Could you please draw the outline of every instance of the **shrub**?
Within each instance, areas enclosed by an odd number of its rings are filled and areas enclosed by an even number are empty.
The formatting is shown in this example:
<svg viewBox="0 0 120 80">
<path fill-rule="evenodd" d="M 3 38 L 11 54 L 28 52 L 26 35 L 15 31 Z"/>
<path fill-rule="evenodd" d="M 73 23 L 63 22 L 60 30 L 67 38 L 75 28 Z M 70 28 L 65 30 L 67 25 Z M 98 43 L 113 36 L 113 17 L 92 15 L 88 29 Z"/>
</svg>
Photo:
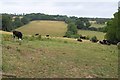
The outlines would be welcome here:
<svg viewBox="0 0 120 80">
<path fill-rule="evenodd" d="M 88 36 L 86 36 L 86 39 L 89 40 L 91 38 Z"/>
<path fill-rule="evenodd" d="M 90 40 L 90 41 L 95 42 L 97 42 L 98 41 L 96 36 L 93 36 Z"/>
<path fill-rule="evenodd" d="M 75 24 L 76 23 L 69 23 L 67 27 L 67 31 L 65 35 L 65 36 L 69 38 L 77 38 L 78 37 L 77 30 L 78 32 L 77 27 Z"/>
</svg>

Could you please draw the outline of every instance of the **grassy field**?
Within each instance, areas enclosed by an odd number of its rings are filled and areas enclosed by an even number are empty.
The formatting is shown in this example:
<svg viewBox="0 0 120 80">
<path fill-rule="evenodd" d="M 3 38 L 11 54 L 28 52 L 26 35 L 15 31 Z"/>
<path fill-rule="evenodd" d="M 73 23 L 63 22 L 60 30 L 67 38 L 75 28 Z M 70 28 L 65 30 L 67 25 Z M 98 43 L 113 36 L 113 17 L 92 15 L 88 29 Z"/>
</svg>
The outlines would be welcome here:
<svg viewBox="0 0 120 80">
<path fill-rule="evenodd" d="M 111 46 L 106 45 L 102 45 L 98 43 L 93 43 L 87 40 L 83 40 L 83 42 L 78 42 L 74 39 L 60 37 L 64 35 L 67 29 L 67 25 L 63 22 L 57 21 L 33 21 L 28 24 L 24 26 L 17 29 L 18 30 L 25 34 L 23 37 L 23 41 L 16 41 L 12 39 L 12 33 L 7 32 L 0 31 L 0 33 L 2 32 L 3 36 L 2 41 L 2 52 L 2 65 L 3 73 L 7 74 L 11 74 L 15 75 L 19 78 L 93 78 L 97 77 L 102 78 L 117 78 L 118 76 L 118 51 L 116 46 L 114 45 L 109 45 Z M 84 35 L 91 37 L 95 36 L 100 40 L 104 39 L 104 33 L 100 32 L 83 30 L 79 30 L 78 33 Z M 26 36 L 29 35 L 33 35 L 37 33 L 42 34 L 42 38 Z M 53 37 L 49 39 L 45 37 L 43 37 L 47 34 L 48 34 L 55 37 Z"/>
<path fill-rule="evenodd" d="M 92 23 L 90 27 L 101 28 L 107 26 L 104 24 L 100 24 Z"/>
<path fill-rule="evenodd" d="M 25 34 L 33 35 L 37 33 L 38 33 L 45 36 L 45 35 L 49 34 L 51 36 L 58 36 L 56 37 L 60 36 L 64 36 L 65 33 L 67 29 L 67 24 L 63 23 L 65 22 L 59 21 L 48 21 L 44 20 L 46 21 L 39 20 L 37 21 L 33 21 L 28 24 L 17 29 L 18 30 L 24 33 Z"/>
<path fill-rule="evenodd" d="M 91 38 L 91 37 L 95 36 L 100 40 L 104 39 L 104 37 L 105 33 L 101 32 L 93 31 L 83 30 L 79 30 L 78 33 L 79 34 L 83 35 L 88 36 Z"/>
<path fill-rule="evenodd" d="M 104 78 L 117 78 L 118 76 L 118 51 L 116 46 L 114 45 L 106 46 L 108 45 L 102 45 L 97 43 L 87 42 L 83 42 L 81 43 L 76 41 L 72 41 L 65 39 L 59 39 L 53 38 L 55 39 L 49 39 L 43 38 L 40 40 L 28 40 L 26 37 L 21 43 L 21 45 L 20 46 L 18 41 L 14 41 L 11 39 L 5 41 L 5 38 L 3 42 L 2 41 L 3 53 L 3 72 L 6 73 L 14 74 L 18 77 L 32 78 L 36 77 L 37 78 L 53 78 L 51 77 L 58 78 L 65 78 L 70 77 L 75 78 L 91 78 L 95 77 Z"/>
</svg>

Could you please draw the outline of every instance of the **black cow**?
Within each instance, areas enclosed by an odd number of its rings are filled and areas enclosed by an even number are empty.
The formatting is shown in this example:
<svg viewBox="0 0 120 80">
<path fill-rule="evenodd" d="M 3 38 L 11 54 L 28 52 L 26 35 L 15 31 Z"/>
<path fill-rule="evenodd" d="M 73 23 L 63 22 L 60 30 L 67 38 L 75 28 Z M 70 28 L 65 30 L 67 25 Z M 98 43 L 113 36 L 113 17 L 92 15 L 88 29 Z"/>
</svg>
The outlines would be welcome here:
<svg viewBox="0 0 120 80">
<path fill-rule="evenodd" d="M 49 37 L 49 35 L 46 35 L 46 37 Z"/>
<path fill-rule="evenodd" d="M 99 41 L 99 43 L 107 45 L 110 45 L 111 44 L 109 40 L 101 40 L 103 41 Z"/>
<path fill-rule="evenodd" d="M 81 39 L 77 39 L 77 41 L 82 42 L 82 40 Z"/>
<path fill-rule="evenodd" d="M 110 43 L 114 45 L 118 45 L 116 44 L 120 41 L 111 41 L 110 39 Z"/>
<path fill-rule="evenodd" d="M 64 36 L 62 37 L 66 37 L 68 36 Z"/>
<path fill-rule="evenodd" d="M 40 34 L 36 33 L 35 36 L 38 36 Z"/>
<path fill-rule="evenodd" d="M 89 40 L 92 41 L 94 43 L 96 43 L 100 40 Z"/>
<path fill-rule="evenodd" d="M 81 39 L 86 39 L 86 36 L 80 36 Z"/>
<path fill-rule="evenodd" d="M 104 42 L 103 41 L 99 41 L 100 44 L 104 44 Z"/>
<path fill-rule="evenodd" d="M 20 40 L 22 40 L 22 36 L 23 36 L 21 32 L 17 31 L 13 31 L 13 37 L 15 38 L 16 37 Z"/>
</svg>

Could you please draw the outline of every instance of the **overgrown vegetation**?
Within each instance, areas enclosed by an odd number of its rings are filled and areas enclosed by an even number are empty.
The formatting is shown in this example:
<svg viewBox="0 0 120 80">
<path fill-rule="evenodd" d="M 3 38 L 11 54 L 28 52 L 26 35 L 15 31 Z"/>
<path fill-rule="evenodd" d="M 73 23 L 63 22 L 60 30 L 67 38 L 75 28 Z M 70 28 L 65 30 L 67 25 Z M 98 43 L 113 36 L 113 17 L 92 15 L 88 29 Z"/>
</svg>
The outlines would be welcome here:
<svg viewBox="0 0 120 80">
<path fill-rule="evenodd" d="M 114 18 L 110 21 L 108 22 L 106 28 L 107 28 L 106 39 L 107 39 L 113 43 L 115 43 L 120 42 L 120 25 L 119 27 L 120 23 L 120 10 L 114 14 Z"/>
</svg>

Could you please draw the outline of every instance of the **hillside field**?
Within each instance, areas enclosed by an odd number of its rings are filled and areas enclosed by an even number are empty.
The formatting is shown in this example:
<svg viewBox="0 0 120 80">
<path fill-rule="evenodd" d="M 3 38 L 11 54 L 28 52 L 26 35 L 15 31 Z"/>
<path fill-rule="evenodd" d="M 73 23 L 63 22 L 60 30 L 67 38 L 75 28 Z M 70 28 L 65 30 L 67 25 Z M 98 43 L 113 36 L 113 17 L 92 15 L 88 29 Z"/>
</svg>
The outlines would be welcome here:
<svg viewBox="0 0 120 80">
<path fill-rule="evenodd" d="M 2 42 L 0 46 L 2 46 L 2 69 L 4 74 L 9 74 L 14 75 L 18 78 L 97 78 L 117 78 L 118 76 L 118 50 L 116 45 L 104 45 L 97 43 L 93 43 L 88 40 L 83 40 L 83 42 L 79 42 L 75 39 L 69 38 L 64 38 L 62 37 L 65 33 L 67 29 L 67 25 L 63 22 L 59 21 L 33 21 L 28 24 L 17 29 L 15 29 L 20 31 L 24 34 L 23 39 L 22 41 L 14 40 L 13 41 L 12 34 L 13 33 L 2 31 L 0 31 L 1 34 L 2 32 Z M 93 31 L 83 30 L 79 30 L 78 33 L 79 34 L 91 37 L 95 36 L 100 40 L 104 39 L 104 37 L 105 33 Z M 41 39 L 40 37 L 30 36 L 31 35 L 36 35 L 34 34 L 38 33 L 42 35 Z M 48 34 L 53 37 L 47 38 L 44 36 Z"/>
<path fill-rule="evenodd" d="M 102 45 L 98 43 L 86 42 L 78 42 L 75 40 L 66 39 L 58 38 L 51 38 L 49 39 L 42 37 L 42 39 L 28 39 L 33 37 L 24 38 L 23 42 L 22 40 L 21 42 L 12 40 L 10 36 L 8 35 L 6 35 L 7 37 L 3 36 L 2 47 L 2 56 L 3 66 L 2 64 L 3 73 L 8 74 L 12 74 L 19 78 L 97 78 L 95 77 L 102 78 L 117 78 L 118 76 L 118 51 L 116 46 L 114 45 L 109 45 L 111 46 L 106 45 Z M 9 37 L 11 39 L 3 39 Z"/>
<path fill-rule="evenodd" d="M 37 33 L 38 33 L 44 36 L 48 34 L 51 36 L 58 36 L 56 37 L 60 36 L 58 37 L 64 36 L 67 29 L 67 24 L 65 22 L 59 21 L 51 21 L 43 20 L 39 20 L 37 21 L 33 21 L 28 24 L 17 29 L 15 30 L 18 30 L 22 32 L 24 33 L 22 34 L 26 34 L 33 35 Z"/>
<path fill-rule="evenodd" d="M 67 24 L 61 21 L 51 21 L 43 20 L 39 20 L 37 21 L 33 21 L 28 24 L 17 29 L 15 30 L 21 31 L 23 34 L 28 35 L 28 34 L 31 35 L 35 35 L 37 33 L 42 34 L 40 35 L 44 36 L 48 34 L 51 36 L 56 37 L 60 37 L 64 36 L 66 31 L 67 31 Z M 101 40 L 105 38 L 104 37 L 105 33 L 94 31 L 82 30 L 78 30 L 78 34 L 89 36 L 90 38 L 94 36 L 95 36 L 99 39 Z"/>
<path fill-rule="evenodd" d="M 85 36 L 89 36 L 90 38 L 94 36 L 95 36 L 99 39 L 97 40 L 103 40 L 105 35 L 105 33 L 101 32 L 94 31 L 84 30 L 78 30 L 78 34 L 85 35 Z"/>
<path fill-rule="evenodd" d="M 100 24 L 92 23 L 90 27 L 101 28 L 106 26 L 106 24 Z"/>
</svg>

